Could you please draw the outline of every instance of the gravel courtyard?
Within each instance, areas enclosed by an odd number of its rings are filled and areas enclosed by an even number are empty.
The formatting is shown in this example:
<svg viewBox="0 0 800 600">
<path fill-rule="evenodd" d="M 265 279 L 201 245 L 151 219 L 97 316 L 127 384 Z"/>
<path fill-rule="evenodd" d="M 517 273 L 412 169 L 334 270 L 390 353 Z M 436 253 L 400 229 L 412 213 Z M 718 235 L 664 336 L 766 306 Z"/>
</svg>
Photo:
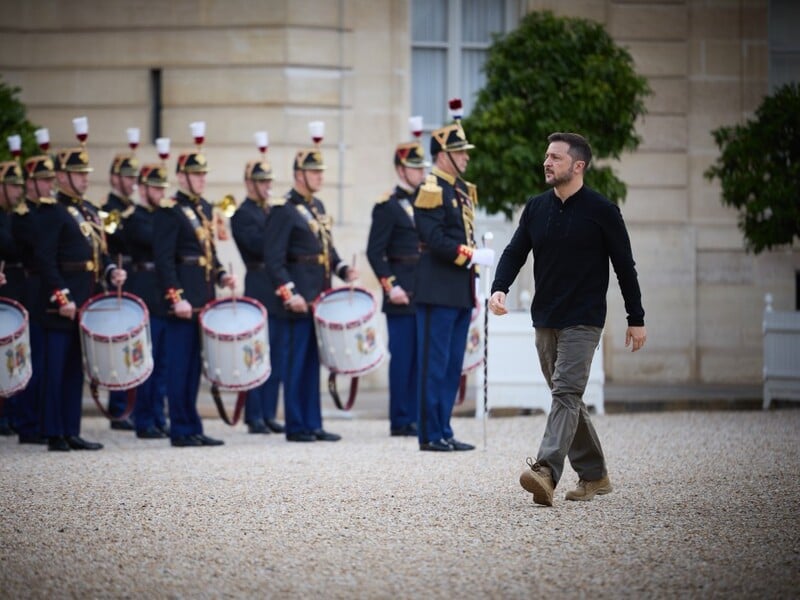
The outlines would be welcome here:
<svg viewBox="0 0 800 600">
<path fill-rule="evenodd" d="M 220 448 L 170 448 L 166 440 L 137 440 L 131 432 L 111 431 L 100 417 L 84 418 L 82 435 L 107 445 L 101 452 L 51 453 L 41 446 L 20 446 L 14 438 L 0 438 L 0 596 L 4 598 L 242 598 L 281 597 L 378 598 L 534 598 L 543 593 L 557 597 L 797 597 L 800 581 L 800 410 L 638 413 L 593 417 L 603 443 L 615 492 L 588 503 L 567 503 L 562 496 L 577 480 L 568 466 L 552 508 L 536 506 L 517 482 L 527 456 L 535 455 L 546 419 L 541 415 L 489 419 L 487 450 L 483 450 L 482 423 L 472 418 L 453 419 L 457 437 L 478 444 L 475 452 L 445 454 L 418 452 L 415 439 L 389 438 L 386 420 L 326 418 L 326 428 L 345 436 L 340 443 L 288 444 L 281 435 L 257 436 L 206 418 L 206 433 L 227 440 Z"/>
</svg>

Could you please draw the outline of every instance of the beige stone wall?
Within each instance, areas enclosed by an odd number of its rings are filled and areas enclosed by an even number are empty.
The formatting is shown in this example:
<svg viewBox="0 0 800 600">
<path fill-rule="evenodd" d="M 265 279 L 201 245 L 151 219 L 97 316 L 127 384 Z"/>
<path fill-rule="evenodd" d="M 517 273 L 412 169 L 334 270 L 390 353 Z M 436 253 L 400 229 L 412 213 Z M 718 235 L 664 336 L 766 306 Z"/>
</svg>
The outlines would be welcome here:
<svg viewBox="0 0 800 600">
<path fill-rule="evenodd" d="M 323 147 L 328 168 L 322 197 L 336 220 L 335 237 L 342 257 L 355 257 L 366 287 L 378 290 L 363 253 L 373 201 L 392 185 L 391 153 L 397 140 L 405 139 L 410 93 L 409 2 L 403 0 L 175 0 L 161 2 L 106 0 L 0 0 L 4 14 L 15 14 L 13 23 L 0 25 L 0 73 L 7 82 L 20 85 L 33 122 L 50 128 L 54 146 L 72 145 L 71 117 L 87 114 L 90 121 L 89 149 L 95 166 L 90 197 L 99 202 L 107 191 L 106 171 L 113 153 L 125 150 L 124 128 L 137 125 L 143 131 L 142 160 L 155 160 L 150 129 L 150 69 L 163 70 L 163 135 L 173 138 L 173 155 L 192 146 L 187 124 L 197 119 L 208 122 L 206 152 L 212 168 L 207 196 L 213 201 L 232 191 L 241 200 L 243 163 L 257 156 L 251 133 L 262 128 L 270 131 L 270 158 L 276 172 L 275 194 L 288 190 L 293 153 L 308 143 L 306 122 L 322 118 L 328 127 Z M 644 142 L 638 151 L 623 158 L 616 167 L 630 189 L 623 211 L 630 230 L 642 283 L 650 339 L 647 350 L 632 357 L 624 348 L 624 314 L 618 290 L 612 282 L 604 359 L 610 381 L 755 382 L 760 380 L 762 295 L 768 290 L 775 295 L 777 308 L 791 308 L 800 252 L 775 252 L 756 257 L 744 252 L 734 213 L 720 205 L 718 187 L 701 176 L 717 154 L 709 130 L 747 118 L 767 91 L 767 0 L 526 0 L 524 10 L 552 9 L 557 14 L 590 18 L 604 24 L 617 41 L 630 49 L 638 71 L 649 79 L 654 95 L 648 99 L 648 115 L 637 125 Z M 509 238 L 514 225 L 494 216 L 482 222 L 496 234 L 498 249 Z M 221 256 L 243 274 L 238 254 L 231 242 L 220 244 Z M 362 384 L 367 388 L 386 385 L 383 369 Z"/>
<path fill-rule="evenodd" d="M 614 38 L 631 52 L 638 72 L 647 76 L 654 93 L 647 102 L 648 114 L 636 127 L 643 140 L 639 150 L 622 158 L 617 170 L 630 188 L 623 212 L 630 231 L 642 285 L 649 337 L 647 351 L 633 356 L 623 348 L 624 311 L 619 293 L 613 282 L 609 295 L 609 316 L 605 346 L 607 378 L 617 381 L 760 382 L 762 363 L 761 325 L 764 293 L 772 292 L 783 309 L 794 309 L 794 271 L 800 268 L 800 250 L 784 250 L 755 256 L 744 251 L 742 236 L 736 226 L 736 213 L 721 204 L 719 184 L 706 181 L 702 174 L 718 155 L 710 130 L 749 118 L 768 90 L 767 0 L 673 0 L 649 1 L 533 0 L 526 3 L 529 10 L 548 9 L 565 16 L 581 16 L 602 22 Z"/>
</svg>

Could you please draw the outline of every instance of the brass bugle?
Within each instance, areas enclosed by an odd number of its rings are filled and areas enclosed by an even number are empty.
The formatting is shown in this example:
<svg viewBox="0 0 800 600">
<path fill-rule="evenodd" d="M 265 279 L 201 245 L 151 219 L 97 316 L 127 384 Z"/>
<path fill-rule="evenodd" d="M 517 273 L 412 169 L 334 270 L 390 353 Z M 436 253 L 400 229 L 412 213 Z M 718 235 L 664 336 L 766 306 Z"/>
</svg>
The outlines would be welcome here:
<svg viewBox="0 0 800 600">
<path fill-rule="evenodd" d="M 235 197 L 231 194 L 226 194 L 221 200 L 217 202 L 212 205 L 214 208 L 219 209 L 226 218 L 231 218 L 236 211 L 237 205 Z"/>
<path fill-rule="evenodd" d="M 99 209 L 98 214 L 102 222 L 105 233 L 112 236 L 118 228 L 121 222 L 121 216 L 119 210 L 112 210 L 108 212 Z"/>
</svg>

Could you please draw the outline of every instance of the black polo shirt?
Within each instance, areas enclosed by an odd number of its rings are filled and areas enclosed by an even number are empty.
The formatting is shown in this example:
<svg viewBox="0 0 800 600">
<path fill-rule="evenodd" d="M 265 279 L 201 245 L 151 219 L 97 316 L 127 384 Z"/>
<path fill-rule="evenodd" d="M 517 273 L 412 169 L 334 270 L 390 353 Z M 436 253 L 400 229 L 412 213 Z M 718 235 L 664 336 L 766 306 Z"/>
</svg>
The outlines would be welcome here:
<svg viewBox="0 0 800 600">
<path fill-rule="evenodd" d="M 584 186 L 563 203 L 552 190 L 529 199 L 521 215 L 519 225 L 499 261 L 491 291 L 507 292 L 527 258 L 529 252 L 533 252 L 533 267 L 535 290 L 531 311 L 534 327 L 563 328 L 577 325 L 604 326 L 607 311 L 606 298 L 609 282 L 609 261 L 613 265 L 624 300 L 629 326 L 644 326 L 644 310 L 628 234 L 619 208 L 595 191 Z"/>
</svg>

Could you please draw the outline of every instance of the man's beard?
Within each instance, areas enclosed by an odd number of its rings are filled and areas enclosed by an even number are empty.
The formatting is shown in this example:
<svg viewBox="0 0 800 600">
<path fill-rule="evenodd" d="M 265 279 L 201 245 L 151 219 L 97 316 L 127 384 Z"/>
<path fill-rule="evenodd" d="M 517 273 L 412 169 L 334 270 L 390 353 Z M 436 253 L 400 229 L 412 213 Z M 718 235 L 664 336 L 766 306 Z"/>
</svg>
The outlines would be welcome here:
<svg viewBox="0 0 800 600">
<path fill-rule="evenodd" d="M 573 179 L 574 175 L 572 168 L 570 167 L 568 171 L 559 177 L 555 177 L 550 181 L 549 185 L 552 187 L 557 187 L 569 183 Z"/>
</svg>

